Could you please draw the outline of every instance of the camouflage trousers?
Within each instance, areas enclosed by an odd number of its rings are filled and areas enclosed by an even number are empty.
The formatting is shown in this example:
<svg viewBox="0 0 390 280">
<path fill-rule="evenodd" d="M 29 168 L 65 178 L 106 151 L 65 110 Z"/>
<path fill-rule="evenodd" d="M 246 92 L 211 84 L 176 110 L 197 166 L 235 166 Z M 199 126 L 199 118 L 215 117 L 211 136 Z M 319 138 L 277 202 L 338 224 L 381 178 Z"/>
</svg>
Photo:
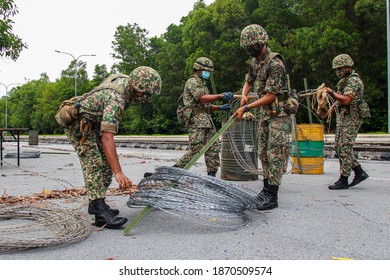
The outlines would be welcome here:
<svg viewBox="0 0 390 280">
<path fill-rule="evenodd" d="M 347 177 L 350 176 L 352 169 L 357 166 L 360 165 L 355 156 L 353 151 L 353 147 L 359 130 L 363 122 L 362 119 L 351 118 L 349 114 L 345 116 L 339 116 L 337 119 L 336 131 L 335 136 L 335 151 L 339 157 L 340 169 L 340 174 Z"/>
<path fill-rule="evenodd" d="M 176 165 L 181 168 L 185 167 L 190 161 L 205 145 L 216 133 L 215 128 L 194 128 L 190 127 L 188 132 L 189 136 L 190 149 L 177 161 Z M 219 150 L 219 144 L 216 142 L 208 149 L 204 155 L 205 161 L 207 168 L 207 172 L 217 172 L 220 165 Z"/>
<path fill-rule="evenodd" d="M 90 133 L 86 138 L 83 144 L 80 146 L 80 141 L 82 137 L 79 126 L 79 122 L 75 121 L 70 127 L 63 130 L 73 146 L 79 158 L 82 169 L 86 192 L 90 201 L 106 197 L 106 190 L 110 185 L 112 181 L 112 177 L 113 173 L 104 153 L 100 129 L 99 127 L 93 127 Z"/>
<path fill-rule="evenodd" d="M 271 185 L 281 185 L 282 180 L 282 176 L 284 172 L 284 166 L 286 159 L 286 146 L 288 142 L 288 136 L 291 128 L 290 121 L 290 117 L 286 116 L 284 117 L 275 117 L 264 121 L 260 121 L 259 126 L 259 149 L 258 154 L 262 164 L 263 174 L 264 179 L 268 179 L 268 183 Z"/>
</svg>

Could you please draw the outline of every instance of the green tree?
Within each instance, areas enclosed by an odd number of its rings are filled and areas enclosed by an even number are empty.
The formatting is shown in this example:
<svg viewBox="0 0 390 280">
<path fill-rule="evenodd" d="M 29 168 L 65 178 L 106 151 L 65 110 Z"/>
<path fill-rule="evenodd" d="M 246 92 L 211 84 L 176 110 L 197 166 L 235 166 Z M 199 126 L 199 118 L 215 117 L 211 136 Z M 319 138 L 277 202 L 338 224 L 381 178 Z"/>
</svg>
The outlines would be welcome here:
<svg viewBox="0 0 390 280">
<path fill-rule="evenodd" d="M 218 37 L 213 43 L 210 53 L 210 58 L 215 62 L 215 71 L 213 74 L 215 78 L 216 87 L 218 92 L 231 91 L 235 92 L 241 89 L 247 69 L 246 63 L 247 55 L 244 49 L 240 47 L 240 38 L 241 30 L 248 24 L 248 14 L 242 1 L 230 0 L 220 0 L 212 4 L 209 8 L 213 13 L 212 22 L 215 27 L 216 37 Z"/>
<path fill-rule="evenodd" d="M 71 60 L 69 67 L 61 72 L 61 76 L 59 79 L 60 84 L 63 84 L 61 88 L 66 88 L 69 92 L 65 93 L 64 99 L 68 99 L 75 95 L 75 74 L 76 70 L 75 65 L 76 60 Z M 87 65 L 86 61 L 78 60 L 77 63 L 77 95 L 81 95 L 90 90 L 92 85 L 90 85 L 88 78 L 88 73 L 86 69 Z"/>
<path fill-rule="evenodd" d="M 107 71 L 107 66 L 103 64 L 104 65 L 95 65 L 93 78 L 92 79 L 91 84 L 92 82 L 92 87 L 96 87 L 98 85 L 106 78 L 111 74 Z"/>
<path fill-rule="evenodd" d="M 387 99 L 386 2 L 382 0 L 331 0 L 325 1 L 301 0 L 217 0 L 208 6 L 201 0 L 195 3 L 193 10 L 183 17 L 179 25 L 171 24 L 163 35 L 157 37 L 147 38 L 148 32 L 135 23 L 117 27 L 113 44 L 113 58 L 117 60 L 110 72 L 120 72 L 127 74 L 140 65 L 152 66 L 160 73 L 163 83 L 161 94 L 152 98 L 152 103 L 140 105 L 134 104 L 125 112 L 119 133 L 135 133 L 139 134 L 162 133 L 170 134 L 186 132 L 184 128 L 178 125 L 176 118 L 176 101 L 182 92 L 186 81 L 193 72 L 192 65 L 198 56 L 208 56 L 215 64 L 214 78 L 217 92 L 240 90 L 244 82 L 249 56 L 239 44 L 240 31 L 247 25 L 253 23 L 261 24 L 269 32 L 271 49 L 283 55 L 292 83 L 292 87 L 300 91 L 304 89 L 303 79 L 307 77 L 309 88 L 315 88 L 323 82 L 332 87 L 336 86 L 337 80 L 331 68 L 332 58 L 341 53 L 349 53 L 355 61 L 354 69 L 362 76 L 365 85 L 367 98 L 373 117 L 364 121 L 362 131 L 387 131 Z M 16 88 L 10 94 L 10 121 L 13 126 L 29 126 L 43 133 L 63 132 L 54 121 L 54 115 L 60 103 L 74 96 L 74 64 L 71 63 L 52 84 L 47 77 Z M 80 61 L 78 65 L 79 70 L 77 78 L 78 94 L 83 94 L 98 84 L 109 74 L 105 65 L 96 65 L 94 76 L 89 81 L 85 62 Z M 11 11 L 16 9 L 12 1 L 2 1 L 3 27 L 4 19 L 13 15 Z M 217 128 L 228 115 L 217 112 L 213 115 Z M 302 106 L 297 118 L 299 123 L 307 122 L 307 112 Z M 5 96 L 0 99 L 0 123 L 4 122 Z M 11 4 L 5 10 L 3 3 Z M 6 53 L 3 47 L 2 56 Z"/>
<path fill-rule="evenodd" d="M 62 100 L 60 99 L 58 94 L 59 90 L 58 88 L 58 84 L 54 83 L 48 83 L 44 88 L 40 95 L 37 97 L 37 101 L 33 108 L 32 119 L 31 123 L 33 127 L 37 129 L 41 133 L 45 134 L 52 133 L 63 133 L 63 129 L 57 124 L 54 117 Z"/>
<path fill-rule="evenodd" d="M 41 80 L 34 80 L 20 86 L 16 91 L 12 93 L 12 102 L 9 103 L 10 113 L 11 111 L 10 120 L 10 125 L 13 127 L 34 128 L 32 124 L 32 117 L 34 110 L 34 105 L 36 104 L 37 100 L 38 93 L 43 90 L 48 81 L 45 76 L 41 76 Z"/>
<path fill-rule="evenodd" d="M 183 30 L 183 48 L 187 55 L 191 54 L 200 48 L 207 54 L 212 50 L 213 43 L 216 38 L 216 32 L 215 27 L 212 22 L 213 16 L 212 11 L 206 6 L 204 2 L 200 0 L 194 5 L 194 9 L 183 19 L 184 23 Z"/>
<path fill-rule="evenodd" d="M 167 28 L 167 32 L 159 38 L 155 37 L 150 39 L 150 49 L 148 53 L 148 59 L 150 64 L 157 69 L 161 76 L 163 83 L 161 95 L 152 97 L 153 111 L 153 118 L 150 123 L 154 133 L 179 133 L 184 132 L 184 129 L 178 126 L 176 116 L 177 100 L 183 91 L 184 85 L 186 80 L 182 70 L 185 69 L 186 61 L 186 56 L 183 49 L 182 38 L 182 34 L 183 24 L 177 25 L 172 24 Z"/>
<path fill-rule="evenodd" d="M 113 58 L 119 61 L 113 65 L 113 69 L 125 74 L 129 74 L 132 70 L 139 66 L 146 64 L 146 57 L 149 40 L 147 37 L 148 32 L 135 23 L 134 25 L 129 24 L 122 26 L 117 27 L 117 29 L 114 35 L 115 40 L 112 42 L 113 46 L 114 53 L 111 54 Z"/>
<path fill-rule="evenodd" d="M 18 13 L 17 5 L 16 7 L 13 0 L 2 0 L 0 3 L 0 56 L 8 58 L 15 60 L 19 57 L 20 53 L 23 49 L 28 47 L 17 35 L 13 33 L 12 26 L 14 22 L 10 19 Z"/>
</svg>

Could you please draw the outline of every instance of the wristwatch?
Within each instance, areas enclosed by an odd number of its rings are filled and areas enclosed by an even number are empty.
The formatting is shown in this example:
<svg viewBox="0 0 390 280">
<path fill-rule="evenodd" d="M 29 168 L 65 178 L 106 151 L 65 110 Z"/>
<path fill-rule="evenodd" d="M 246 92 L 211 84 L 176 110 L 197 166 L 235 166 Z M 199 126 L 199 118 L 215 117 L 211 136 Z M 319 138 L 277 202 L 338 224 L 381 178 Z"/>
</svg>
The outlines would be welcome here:
<svg viewBox="0 0 390 280">
<path fill-rule="evenodd" d="M 244 110 L 245 112 L 249 112 L 250 111 L 250 107 L 249 109 L 248 105 L 245 104 L 244 106 Z"/>
</svg>

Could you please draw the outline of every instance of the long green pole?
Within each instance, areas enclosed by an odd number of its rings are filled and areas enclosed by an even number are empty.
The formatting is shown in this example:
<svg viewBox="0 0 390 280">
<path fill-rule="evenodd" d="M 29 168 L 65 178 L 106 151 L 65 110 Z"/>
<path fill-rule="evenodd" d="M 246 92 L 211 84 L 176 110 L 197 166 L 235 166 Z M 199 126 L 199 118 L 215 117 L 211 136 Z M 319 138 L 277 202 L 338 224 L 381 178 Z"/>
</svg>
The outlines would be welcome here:
<svg viewBox="0 0 390 280">
<path fill-rule="evenodd" d="M 229 119 L 221 128 L 209 141 L 190 161 L 183 169 L 187 170 L 191 168 L 204 154 L 219 138 L 222 134 L 223 133 L 233 124 L 237 117 L 233 117 L 235 118 L 229 118 Z M 125 227 L 124 231 L 124 235 L 127 236 L 130 232 L 131 230 L 135 228 L 138 223 L 151 211 L 153 207 L 151 206 L 145 206 L 143 210 Z"/>
<path fill-rule="evenodd" d="M 309 96 L 306 96 L 306 100 L 308 112 L 309 122 L 311 125 L 313 122 L 313 120 L 310 108 L 310 103 Z M 304 85 L 306 92 L 308 89 L 308 87 L 307 78 L 304 78 Z"/>
<path fill-rule="evenodd" d="M 390 29 L 389 31 L 390 25 L 390 9 L 389 0 L 387 0 L 386 3 L 386 8 L 387 14 L 386 18 L 387 26 L 387 85 L 388 103 L 388 133 L 390 133 Z"/>
</svg>

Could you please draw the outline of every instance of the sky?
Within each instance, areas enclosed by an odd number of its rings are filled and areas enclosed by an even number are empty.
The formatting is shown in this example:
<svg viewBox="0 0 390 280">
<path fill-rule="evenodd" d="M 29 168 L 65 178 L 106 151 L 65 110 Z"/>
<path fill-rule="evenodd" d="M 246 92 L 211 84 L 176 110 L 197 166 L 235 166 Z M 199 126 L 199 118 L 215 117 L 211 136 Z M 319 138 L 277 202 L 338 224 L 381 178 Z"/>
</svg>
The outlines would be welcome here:
<svg viewBox="0 0 390 280">
<path fill-rule="evenodd" d="M 13 0 L 20 12 L 10 19 L 14 21 L 13 30 L 29 47 L 23 50 L 16 62 L 10 59 L 0 58 L 0 96 L 5 95 L 7 86 L 9 91 L 17 84 L 22 84 L 29 81 L 38 79 L 42 73 L 47 73 L 51 82 L 60 77 L 61 71 L 67 68 L 73 59 L 71 55 L 77 58 L 82 55 L 97 55 L 95 56 L 84 56 L 78 59 L 87 62 L 88 78 L 92 78 L 95 65 L 105 64 L 109 70 L 114 61 L 111 56 L 115 30 L 118 26 L 137 23 L 140 27 L 148 31 L 148 37 L 158 36 L 166 32 L 167 27 L 171 24 L 179 24 L 181 19 L 191 11 L 196 0 L 86 0 Z M 208 6 L 215 0 L 203 0 Z M 54 50 L 65 52 L 72 55 L 58 53 Z"/>
</svg>

